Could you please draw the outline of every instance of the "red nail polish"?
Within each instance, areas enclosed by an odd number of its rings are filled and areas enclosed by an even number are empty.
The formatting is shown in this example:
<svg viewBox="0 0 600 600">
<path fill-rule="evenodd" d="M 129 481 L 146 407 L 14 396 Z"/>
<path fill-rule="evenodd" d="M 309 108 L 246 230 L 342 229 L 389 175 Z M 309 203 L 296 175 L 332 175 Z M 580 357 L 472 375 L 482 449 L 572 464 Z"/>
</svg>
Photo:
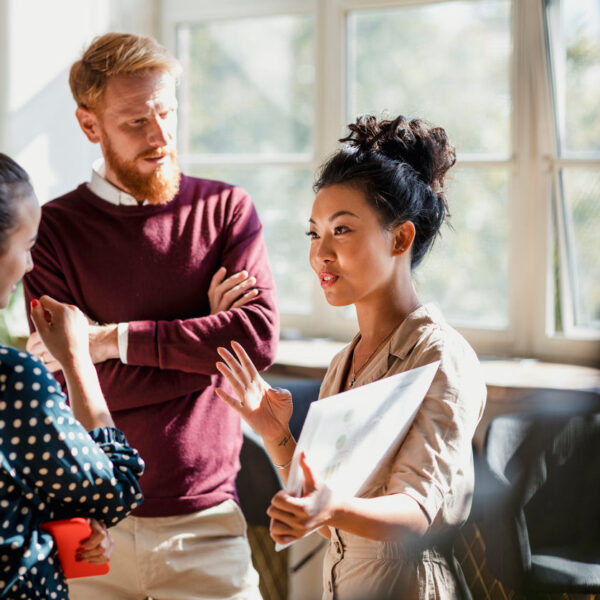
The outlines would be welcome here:
<svg viewBox="0 0 600 600">
<path fill-rule="evenodd" d="M 37 307 L 39 303 L 37 299 L 33 299 L 31 302 L 32 307 Z"/>
</svg>

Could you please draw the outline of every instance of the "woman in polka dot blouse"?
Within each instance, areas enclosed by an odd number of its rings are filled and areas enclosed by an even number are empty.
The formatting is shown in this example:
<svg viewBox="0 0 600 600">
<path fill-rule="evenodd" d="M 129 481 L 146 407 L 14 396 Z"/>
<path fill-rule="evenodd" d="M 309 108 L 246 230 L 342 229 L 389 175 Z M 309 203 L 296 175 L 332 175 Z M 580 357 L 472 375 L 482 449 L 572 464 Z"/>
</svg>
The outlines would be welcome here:
<svg viewBox="0 0 600 600">
<path fill-rule="evenodd" d="M 113 546 L 105 527 L 116 524 L 143 500 L 137 480 L 143 471 L 143 462 L 121 432 L 115 428 L 101 391 L 88 350 L 87 320 L 78 309 L 44 296 L 32 302 L 31 317 L 49 353 L 61 364 L 68 388 L 71 410 L 57 382 L 38 359 L 27 353 L 0 345 L 0 598 L 68 599 L 68 589 L 56 556 L 53 538 L 39 527 L 43 522 L 79 516 L 89 518 L 94 533 L 82 544 L 79 559 L 102 564 L 109 558 Z M 40 217 L 40 210 L 27 174 L 6 155 L 0 154 L 0 308 L 5 308 L 20 279 L 33 267 L 30 252 L 35 240 Z"/>
</svg>

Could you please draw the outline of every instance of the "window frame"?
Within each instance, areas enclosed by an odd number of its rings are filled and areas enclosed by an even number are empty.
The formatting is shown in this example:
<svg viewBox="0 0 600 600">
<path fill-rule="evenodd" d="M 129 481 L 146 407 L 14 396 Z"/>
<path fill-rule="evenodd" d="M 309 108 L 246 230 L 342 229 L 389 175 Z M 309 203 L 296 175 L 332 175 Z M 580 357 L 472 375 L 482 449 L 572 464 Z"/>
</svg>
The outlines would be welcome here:
<svg viewBox="0 0 600 600">
<path fill-rule="evenodd" d="M 527 2 L 512 0 L 511 117 L 511 155 L 478 157 L 458 154 L 457 164 L 467 167 L 506 166 L 510 172 L 508 272 L 508 327 L 502 330 L 479 329 L 455 325 L 480 355 L 526 357 L 552 361 L 596 365 L 600 354 L 600 331 L 584 331 L 567 326 L 559 333 L 554 330 L 554 270 L 552 256 L 554 245 L 554 223 L 565 217 L 560 209 L 559 174 L 561 166 L 581 163 L 582 159 L 560 158 L 556 139 L 552 84 L 546 30 L 546 0 Z M 334 149 L 346 126 L 346 51 L 345 22 L 349 11 L 442 3 L 450 0 L 222 0 L 217 4 L 184 0 L 161 0 L 159 13 L 161 40 L 171 52 L 176 53 L 176 28 L 179 23 L 197 23 L 224 19 L 297 14 L 313 14 L 315 27 L 315 44 L 314 127 L 312 156 L 296 156 L 286 162 L 282 157 L 261 157 L 253 163 L 257 165 L 282 164 L 310 166 L 312 173 Z M 310 315 L 281 315 L 282 329 L 298 331 L 305 337 L 326 337 L 346 341 L 356 333 L 356 325 L 345 312 L 328 306 L 315 278 L 315 285 L 308 291 L 314 308 Z M 180 153 L 183 170 L 192 161 L 195 166 L 236 166 L 249 164 L 248 158 L 232 155 L 188 155 Z M 564 228 L 558 227 L 561 268 L 566 259 Z M 544 257 L 544 265 L 540 269 L 540 257 Z M 600 160 L 592 159 L 594 165 L 600 164 Z M 568 296 L 563 293 L 568 309 Z"/>
</svg>

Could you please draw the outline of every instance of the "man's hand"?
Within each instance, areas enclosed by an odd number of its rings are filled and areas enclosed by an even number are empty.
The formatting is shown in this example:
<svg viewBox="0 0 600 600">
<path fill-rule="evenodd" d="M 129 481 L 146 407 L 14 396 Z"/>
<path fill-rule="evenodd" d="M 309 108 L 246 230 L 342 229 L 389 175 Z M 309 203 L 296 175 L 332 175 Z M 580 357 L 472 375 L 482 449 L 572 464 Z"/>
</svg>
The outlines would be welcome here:
<svg viewBox="0 0 600 600">
<path fill-rule="evenodd" d="M 34 331 L 29 337 L 26 344 L 26 350 L 40 359 L 48 371 L 53 372 L 53 373 L 62 369 L 62 367 L 59 363 L 48 350 L 42 340 L 38 332 Z"/>
<path fill-rule="evenodd" d="M 109 324 L 105 325 L 93 324 L 89 324 L 89 349 L 92 360 L 95 364 L 103 362 L 110 359 L 119 359 L 118 336 L 118 328 L 117 324 Z"/>
<path fill-rule="evenodd" d="M 211 315 L 219 312 L 228 310 L 242 306 L 257 296 L 259 292 L 257 289 L 250 289 L 256 282 L 256 278 L 249 276 L 248 272 L 244 270 L 237 273 L 225 279 L 227 272 L 225 267 L 220 267 L 213 276 L 208 292 Z"/>
<path fill-rule="evenodd" d="M 119 359 L 117 324 L 100 325 L 86 316 L 88 323 L 89 350 L 93 363 L 99 363 L 114 358 Z M 48 349 L 38 331 L 34 331 L 28 338 L 26 346 L 27 351 L 41 359 L 46 368 L 51 372 L 55 372 L 61 370 L 62 366 Z"/>
</svg>

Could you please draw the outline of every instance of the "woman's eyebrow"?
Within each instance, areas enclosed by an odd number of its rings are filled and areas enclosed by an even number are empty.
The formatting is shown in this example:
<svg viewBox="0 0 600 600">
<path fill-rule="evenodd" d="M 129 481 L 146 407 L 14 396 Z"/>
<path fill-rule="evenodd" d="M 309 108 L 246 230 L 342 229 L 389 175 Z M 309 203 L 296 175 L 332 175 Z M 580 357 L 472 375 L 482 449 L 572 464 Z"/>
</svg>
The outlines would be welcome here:
<svg viewBox="0 0 600 600">
<path fill-rule="evenodd" d="M 329 223 L 330 222 L 336 219 L 337 217 L 345 215 L 357 218 L 361 218 L 357 215 L 349 211 L 341 210 L 343 211 L 338 211 L 330 216 L 328 219 Z M 309 223 L 316 224 L 314 220 L 311 218 L 309 218 Z"/>
</svg>

